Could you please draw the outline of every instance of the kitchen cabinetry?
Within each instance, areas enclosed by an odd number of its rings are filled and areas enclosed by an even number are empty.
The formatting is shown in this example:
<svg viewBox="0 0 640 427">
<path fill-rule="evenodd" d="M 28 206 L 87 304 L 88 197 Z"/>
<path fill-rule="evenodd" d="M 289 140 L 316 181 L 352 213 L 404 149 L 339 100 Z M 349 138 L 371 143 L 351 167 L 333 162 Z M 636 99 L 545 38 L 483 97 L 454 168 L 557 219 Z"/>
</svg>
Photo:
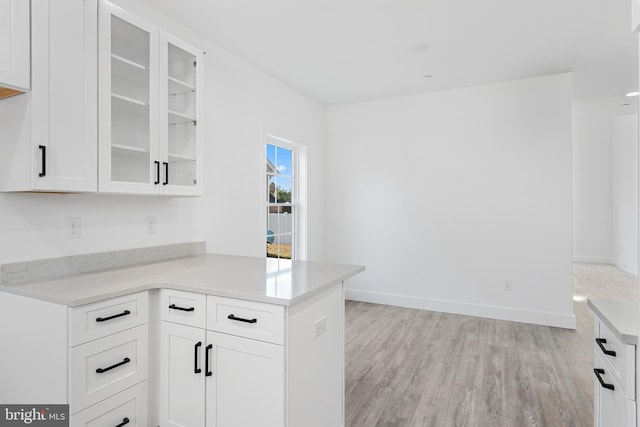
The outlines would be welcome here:
<svg viewBox="0 0 640 427">
<path fill-rule="evenodd" d="M 167 290 L 161 290 L 160 386 L 159 399 L 160 426 L 218 427 L 238 425 L 283 426 L 343 426 L 343 301 L 342 286 L 339 284 L 293 307 L 208 295 L 204 304 L 205 295 Z M 202 314 L 206 306 L 206 321 Z"/>
<path fill-rule="evenodd" d="M 181 195 L 202 195 L 202 149 L 198 117 L 202 77 L 202 52 L 135 15 L 102 0 L 99 12 L 99 64 L 101 72 L 99 82 L 100 103 L 99 128 L 99 188 L 99 192 Z"/>
<path fill-rule="evenodd" d="M 30 2 L 26 0 L 0 0 L 0 99 L 18 94 L 30 88 Z"/>
<path fill-rule="evenodd" d="M 126 417 L 133 426 L 146 426 L 147 412 L 146 381 L 148 377 L 148 304 L 146 291 L 73 308 L 10 294 L 3 294 L 0 300 L 0 322 L 15 325 L 19 333 L 8 333 L 5 327 L 2 333 L 2 344 L 21 351 L 3 351 L 3 363 L 10 363 L 11 369 L 3 371 L 3 381 L 13 386 L 0 388 L 0 400 L 4 403 L 24 404 L 29 402 L 66 403 L 70 405 L 70 426 L 119 425 Z M 46 361 L 41 360 L 46 354 Z"/>
<path fill-rule="evenodd" d="M 599 427 L 617 426 L 624 427 L 636 427 L 636 422 L 636 371 L 635 366 L 636 346 L 622 342 L 602 320 L 596 317 L 595 324 L 594 359 L 594 426 Z"/>
<path fill-rule="evenodd" d="M 14 97 L 0 102 L 0 116 L 4 118 L 0 131 L 0 191 L 97 192 L 97 58 L 95 46 L 97 42 L 97 0 L 38 0 L 31 3 L 31 25 L 32 75 L 31 90 L 27 95 Z M 15 5 L 29 2 L 13 1 Z M 0 20 L 7 18 L 0 13 Z"/>
<path fill-rule="evenodd" d="M 207 312 L 206 295 L 167 290 L 161 290 L 160 403 L 160 425 L 167 426 L 209 427 L 239 425 L 284 426 L 284 347 L 258 341 L 205 330 L 205 315 L 211 317 Z M 256 319 L 252 324 L 261 329 L 263 321 L 262 316 L 233 321 L 242 323 Z M 241 305 L 262 306 L 270 305 L 231 299 Z M 276 306 L 281 315 L 279 325 L 282 326 L 282 307 Z"/>
</svg>

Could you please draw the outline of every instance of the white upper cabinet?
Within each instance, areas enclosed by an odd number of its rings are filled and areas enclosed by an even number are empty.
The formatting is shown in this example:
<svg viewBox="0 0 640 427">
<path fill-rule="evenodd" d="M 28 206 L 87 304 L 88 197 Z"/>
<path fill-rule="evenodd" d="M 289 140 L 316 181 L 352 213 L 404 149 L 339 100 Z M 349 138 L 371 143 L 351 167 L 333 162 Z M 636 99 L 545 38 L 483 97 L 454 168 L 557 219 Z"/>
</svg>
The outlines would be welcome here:
<svg viewBox="0 0 640 427">
<path fill-rule="evenodd" d="M 201 89 L 202 61 L 202 54 L 198 49 L 163 31 L 160 35 L 160 74 L 161 110 L 160 129 L 165 130 L 161 134 L 161 155 L 164 168 L 163 180 L 162 184 L 166 186 L 165 191 L 177 195 L 193 195 L 202 194 L 202 169 L 200 161 L 203 157 L 200 129 L 197 122 Z"/>
<path fill-rule="evenodd" d="M 30 89 L 30 0 L 0 0 L 0 98 L 17 93 L 15 90 L 21 91 Z"/>
<path fill-rule="evenodd" d="M 0 129 L 0 191 L 96 192 L 97 185 L 97 56 L 95 47 L 97 43 L 97 0 L 33 0 L 31 10 L 32 85 L 28 94 L 7 99 L 0 102 L 0 115 L 3 119 Z"/>
<path fill-rule="evenodd" d="M 197 123 L 198 105 L 198 92 L 201 85 L 201 52 L 142 19 L 106 1 L 101 1 L 99 15 L 99 112 L 99 192 L 177 195 L 202 195 L 200 136 Z"/>
</svg>

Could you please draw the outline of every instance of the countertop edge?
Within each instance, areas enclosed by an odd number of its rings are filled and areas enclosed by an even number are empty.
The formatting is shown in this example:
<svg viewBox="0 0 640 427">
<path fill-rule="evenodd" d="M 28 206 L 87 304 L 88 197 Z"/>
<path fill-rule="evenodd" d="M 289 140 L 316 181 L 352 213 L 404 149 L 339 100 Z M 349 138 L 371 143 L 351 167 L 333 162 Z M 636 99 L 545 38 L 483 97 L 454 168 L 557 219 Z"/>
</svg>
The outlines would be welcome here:
<svg viewBox="0 0 640 427">
<path fill-rule="evenodd" d="M 596 315 L 616 336 L 619 339 L 624 343 L 634 345 L 638 345 L 638 338 L 637 333 L 635 334 L 627 333 L 620 330 L 618 325 L 614 324 L 614 323 L 605 312 L 598 307 L 599 300 L 587 299 L 587 305 Z M 607 303 L 615 304 L 617 301 L 607 301 Z"/>
<path fill-rule="evenodd" d="M 4 292 L 70 307 L 76 307 L 138 292 L 159 289 L 170 289 L 238 299 L 287 306 L 292 306 L 316 295 L 327 289 L 364 271 L 366 267 L 353 265 L 353 270 L 335 277 L 327 282 L 293 298 L 281 298 L 264 296 L 230 290 L 211 288 L 196 285 L 173 282 L 152 283 L 128 286 L 124 288 L 96 294 L 89 297 L 71 300 L 33 291 L 14 285 L 0 285 L 0 292 Z"/>
</svg>

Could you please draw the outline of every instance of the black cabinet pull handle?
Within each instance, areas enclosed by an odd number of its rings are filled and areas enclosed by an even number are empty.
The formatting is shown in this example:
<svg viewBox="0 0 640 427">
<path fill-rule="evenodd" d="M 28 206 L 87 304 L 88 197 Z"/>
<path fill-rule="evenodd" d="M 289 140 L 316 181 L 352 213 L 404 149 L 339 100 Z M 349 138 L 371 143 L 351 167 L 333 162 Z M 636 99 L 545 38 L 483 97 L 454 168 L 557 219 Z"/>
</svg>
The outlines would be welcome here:
<svg viewBox="0 0 640 427">
<path fill-rule="evenodd" d="M 210 351 L 214 345 L 210 344 L 208 346 L 207 344 L 205 355 L 205 376 L 212 376 L 212 371 L 210 371 L 209 366 Z"/>
<path fill-rule="evenodd" d="M 163 162 L 163 163 L 165 170 L 165 178 L 163 184 L 164 185 L 168 185 L 169 177 L 169 166 L 168 162 Z"/>
<path fill-rule="evenodd" d="M 107 321 L 113 319 L 131 314 L 131 313 L 129 310 L 125 310 L 125 311 L 119 314 L 118 314 L 103 318 L 101 317 L 95 318 L 96 322 L 102 322 Z"/>
<path fill-rule="evenodd" d="M 604 369 L 600 369 L 596 368 L 595 367 L 594 372 L 602 387 L 607 389 L 614 390 L 614 385 L 612 384 L 605 383 L 601 376 L 601 374 L 605 373 Z"/>
<path fill-rule="evenodd" d="M 242 322 L 249 323 L 254 324 L 252 323 L 257 323 L 257 319 L 255 318 L 249 319 L 237 317 L 233 314 L 229 314 L 231 315 L 228 315 L 228 319 Z"/>
<path fill-rule="evenodd" d="M 177 306 L 175 304 L 171 304 L 168 308 L 172 309 L 189 312 L 192 312 L 196 309 L 193 307 L 186 308 Z"/>
<path fill-rule="evenodd" d="M 39 173 L 39 177 L 43 177 L 46 176 L 46 146 L 42 145 L 37 146 L 41 151 L 41 172 Z"/>
<path fill-rule="evenodd" d="M 154 161 L 156 168 L 156 179 L 154 182 L 155 186 L 156 185 L 160 183 L 160 162 L 158 161 Z"/>
<path fill-rule="evenodd" d="M 202 345 L 202 341 L 201 343 L 200 341 L 196 343 L 194 347 L 194 373 L 199 374 L 197 373 L 201 373 L 201 369 L 198 366 L 198 357 L 199 349 Z"/>
<path fill-rule="evenodd" d="M 128 363 L 131 361 L 129 358 L 124 358 L 124 360 L 123 361 L 110 366 L 106 368 L 97 368 L 96 371 L 98 373 L 103 373 Z"/>
<path fill-rule="evenodd" d="M 603 344 L 607 344 L 607 340 L 602 338 L 596 338 L 595 340 L 599 347 L 602 351 L 604 354 L 615 357 L 616 355 L 616 351 L 606 349 Z"/>
<path fill-rule="evenodd" d="M 119 424 L 114 427 L 121 427 L 129 423 L 130 422 L 129 418 L 125 417 L 120 424 Z"/>
</svg>

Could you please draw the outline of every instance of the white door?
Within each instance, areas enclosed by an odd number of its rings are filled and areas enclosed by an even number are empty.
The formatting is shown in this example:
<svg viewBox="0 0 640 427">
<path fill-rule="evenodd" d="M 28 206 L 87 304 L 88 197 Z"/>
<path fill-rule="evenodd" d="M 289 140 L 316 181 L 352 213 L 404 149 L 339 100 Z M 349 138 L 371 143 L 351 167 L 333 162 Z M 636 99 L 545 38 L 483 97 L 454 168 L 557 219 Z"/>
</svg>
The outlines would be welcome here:
<svg viewBox="0 0 640 427">
<path fill-rule="evenodd" d="M 31 186 L 33 190 L 97 192 L 97 56 L 95 47 L 97 42 L 97 0 L 42 0 L 33 2 L 32 12 L 32 63 L 33 73 L 31 99 Z"/>
<path fill-rule="evenodd" d="M 99 16 L 99 40 L 98 44 L 99 84 L 99 191 L 119 193 L 154 193 L 159 191 L 162 169 L 158 149 L 158 29 L 140 18 L 105 1 L 100 1 Z"/>
<path fill-rule="evenodd" d="M 208 353 L 211 376 L 207 380 L 206 394 L 207 402 L 207 427 L 259 426 L 264 427 L 284 427 L 284 346 L 213 332 L 207 332 L 207 343 L 213 347 Z"/>
<path fill-rule="evenodd" d="M 162 321 L 160 329 L 161 334 L 160 345 L 160 425 L 167 426 L 203 427 L 205 422 L 205 330 L 188 326 Z"/>
<path fill-rule="evenodd" d="M 21 90 L 28 90 L 30 86 L 29 61 L 30 52 L 29 47 L 30 22 L 29 11 L 29 1 L 23 0 L 0 0 L 0 86 Z"/>
</svg>

